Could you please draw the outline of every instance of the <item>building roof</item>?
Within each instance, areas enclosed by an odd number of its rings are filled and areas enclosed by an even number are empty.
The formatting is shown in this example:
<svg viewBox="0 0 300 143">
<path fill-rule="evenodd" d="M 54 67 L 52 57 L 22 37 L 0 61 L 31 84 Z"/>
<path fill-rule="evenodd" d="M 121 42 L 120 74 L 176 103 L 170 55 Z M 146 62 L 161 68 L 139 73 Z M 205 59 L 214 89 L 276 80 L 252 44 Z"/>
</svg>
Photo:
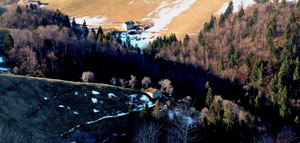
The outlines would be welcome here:
<svg viewBox="0 0 300 143">
<path fill-rule="evenodd" d="M 153 93 L 157 91 L 158 90 L 153 88 L 149 88 L 148 87 L 147 92 L 152 93 Z"/>
<path fill-rule="evenodd" d="M 127 24 L 125 25 L 130 25 L 135 23 L 132 21 L 128 21 L 123 23 Z"/>
</svg>

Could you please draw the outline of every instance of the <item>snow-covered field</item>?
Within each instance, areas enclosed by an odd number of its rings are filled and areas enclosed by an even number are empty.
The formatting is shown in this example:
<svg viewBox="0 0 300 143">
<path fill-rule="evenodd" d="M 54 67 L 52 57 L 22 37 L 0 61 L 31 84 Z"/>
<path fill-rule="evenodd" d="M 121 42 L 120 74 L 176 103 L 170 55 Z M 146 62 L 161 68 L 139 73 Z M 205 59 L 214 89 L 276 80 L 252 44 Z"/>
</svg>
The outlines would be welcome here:
<svg viewBox="0 0 300 143">
<path fill-rule="evenodd" d="M 167 25 L 171 23 L 171 22 L 175 17 L 179 15 L 183 12 L 189 9 L 190 7 L 196 0 L 177 0 L 169 4 L 167 1 L 160 2 L 162 3 L 153 11 L 148 14 L 146 18 L 142 19 L 142 21 L 151 20 L 153 23 L 155 25 L 147 30 L 149 32 L 160 32 L 166 30 L 167 30 Z"/>
<path fill-rule="evenodd" d="M 147 47 L 149 43 L 153 41 L 158 36 L 160 35 L 158 33 L 144 32 L 143 32 L 140 34 L 131 35 L 126 32 L 122 32 L 124 33 L 121 33 L 121 39 L 123 43 L 126 43 L 127 35 L 130 39 L 130 42 L 132 46 L 138 45 L 137 46 L 141 49 L 143 49 Z"/>
<path fill-rule="evenodd" d="M 75 19 L 76 23 L 81 24 L 85 23 L 84 22 L 85 19 L 87 25 L 90 26 L 95 25 L 99 25 L 103 23 L 107 20 L 107 17 L 103 16 L 103 17 L 98 16 L 94 17 L 84 16 L 86 17 L 76 17 Z"/>
</svg>

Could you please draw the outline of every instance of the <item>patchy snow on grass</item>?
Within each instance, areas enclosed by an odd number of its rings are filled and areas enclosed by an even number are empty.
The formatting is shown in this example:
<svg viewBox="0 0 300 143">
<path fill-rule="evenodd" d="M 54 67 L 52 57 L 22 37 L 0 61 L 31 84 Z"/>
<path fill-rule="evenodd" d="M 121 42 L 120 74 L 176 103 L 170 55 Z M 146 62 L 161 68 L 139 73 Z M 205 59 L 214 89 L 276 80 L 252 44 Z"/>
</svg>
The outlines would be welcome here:
<svg viewBox="0 0 300 143">
<path fill-rule="evenodd" d="M 114 118 L 124 116 L 129 114 L 127 113 L 120 113 L 116 115 L 113 115 L 105 116 L 93 121 L 86 122 L 87 125 L 95 123 L 100 121 L 104 119 Z"/>
<path fill-rule="evenodd" d="M 154 23 L 154 26 L 148 29 L 147 31 L 154 32 L 160 32 L 166 30 L 167 30 L 166 26 L 171 23 L 171 22 L 175 17 L 179 15 L 183 12 L 189 9 L 190 7 L 196 0 L 178 0 L 172 3 L 168 3 L 167 1 L 163 1 L 154 11 L 150 12 L 147 16 L 147 18 L 145 18 L 141 21 L 150 20 Z"/>
<path fill-rule="evenodd" d="M 141 95 L 143 96 L 139 99 L 145 102 L 149 102 L 150 101 L 148 97 L 145 95 Z"/>
<path fill-rule="evenodd" d="M 129 2 L 128 5 L 131 5 L 135 2 L 133 0 Z"/>
<path fill-rule="evenodd" d="M 58 105 L 59 108 L 64 108 L 64 105 Z"/>
<path fill-rule="evenodd" d="M 233 4 L 233 13 L 238 12 L 241 8 L 242 6 L 243 8 L 244 9 L 245 9 L 249 7 L 250 6 L 254 5 L 256 3 L 255 0 L 232 0 Z M 226 10 L 229 5 L 229 2 L 225 2 L 222 7 L 222 8 L 219 9 L 217 13 L 216 11 L 216 14 L 221 15 L 219 14 L 225 13 Z"/>
<path fill-rule="evenodd" d="M 3 57 L 0 57 L 0 63 L 1 63 L 5 62 L 3 61 Z"/>
<path fill-rule="evenodd" d="M 94 114 L 95 113 L 99 113 L 100 111 L 101 110 L 93 109 Z"/>
<path fill-rule="evenodd" d="M 111 98 L 117 97 L 115 94 L 111 93 L 110 93 L 107 95 Z"/>
<path fill-rule="evenodd" d="M 217 13 L 215 14 L 220 15 L 224 13 L 225 13 L 225 12 L 229 5 L 229 2 L 225 2 L 222 7 L 223 8 L 219 9 Z"/>
<path fill-rule="evenodd" d="M 99 103 L 98 102 L 97 98 L 91 98 L 92 103 L 97 104 L 95 103 Z"/>
<path fill-rule="evenodd" d="M 107 19 L 108 18 L 104 16 L 102 17 L 98 17 L 100 16 L 92 17 L 87 16 L 83 17 L 76 17 L 75 19 L 76 23 L 83 24 L 85 19 L 87 25 L 98 25 L 104 23 Z"/>
<path fill-rule="evenodd" d="M 72 112 L 76 115 L 79 115 L 79 112 L 78 111 L 74 111 Z"/>
<path fill-rule="evenodd" d="M 100 93 L 100 92 L 93 90 L 92 89 L 92 94 L 95 95 L 99 95 Z"/>
</svg>

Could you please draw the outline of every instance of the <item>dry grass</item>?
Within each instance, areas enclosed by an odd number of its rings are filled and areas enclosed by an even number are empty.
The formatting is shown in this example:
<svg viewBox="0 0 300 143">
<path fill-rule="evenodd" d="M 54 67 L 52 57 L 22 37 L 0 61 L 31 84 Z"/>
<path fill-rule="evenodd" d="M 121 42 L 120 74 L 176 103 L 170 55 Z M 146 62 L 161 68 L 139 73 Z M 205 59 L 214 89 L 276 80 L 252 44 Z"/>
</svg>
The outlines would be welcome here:
<svg viewBox="0 0 300 143">
<path fill-rule="evenodd" d="M 108 18 L 106 22 L 122 22 L 130 20 L 139 21 L 148 16 L 146 15 L 157 8 L 163 0 L 150 0 L 149 3 L 144 2 L 144 0 L 72 0 L 42 0 L 42 2 L 49 3 L 48 8 L 54 9 L 58 9 L 72 17 L 75 16 L 88 16 L 92 17 L 99 16 L 105 16 Z M 204 23 L 209 20 L 211 15 L 216 13 L 222 6 L 224 2 L 228 2 L 231 0 L 197 0 L 189 9 L 173 19 L 173 20 L 169 25 L 169 29 L 161 34 L 169 35 L 171 33 L 175 33 L 181 41 L 186 33 L 198 33 L 199 30 Z M 103 24 L 104 29 L 120 29 L 120 25 L 111 25 Z M 166 0 L 169 2 L 176 1 L 174 0 Z M 135 2 L 130 5 L 128 4 L 132 1 Z"/>
</svg>

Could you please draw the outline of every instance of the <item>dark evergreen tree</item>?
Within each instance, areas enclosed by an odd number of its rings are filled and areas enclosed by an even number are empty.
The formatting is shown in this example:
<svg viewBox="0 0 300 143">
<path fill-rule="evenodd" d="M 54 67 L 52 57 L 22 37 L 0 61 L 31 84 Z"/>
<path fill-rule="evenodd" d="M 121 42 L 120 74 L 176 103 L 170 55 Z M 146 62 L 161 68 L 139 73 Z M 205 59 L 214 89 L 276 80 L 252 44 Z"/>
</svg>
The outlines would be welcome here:
<svg viewBox="0 0 300 143">
<path fill-rule="evenodd" d="M 3 51 L 6 52 L 7 52 L 12 48 L 14 47 L 14 41 L 13 37 L 9 34 L 7 34 L 4 39 Z"/>
<path fill-rule="evenodd" d="M 16 15 L 18 15 L 22 14 L 22 10 L 20 6 L 17 6 L 16 11 Z"/>
<path fill-rule="evenodd" d="M 42 19 L 42 23 L 41 23 L 45 28 L 48 24 L 48 21 L 45 15 L 43 15 Z"/>
</svg>

